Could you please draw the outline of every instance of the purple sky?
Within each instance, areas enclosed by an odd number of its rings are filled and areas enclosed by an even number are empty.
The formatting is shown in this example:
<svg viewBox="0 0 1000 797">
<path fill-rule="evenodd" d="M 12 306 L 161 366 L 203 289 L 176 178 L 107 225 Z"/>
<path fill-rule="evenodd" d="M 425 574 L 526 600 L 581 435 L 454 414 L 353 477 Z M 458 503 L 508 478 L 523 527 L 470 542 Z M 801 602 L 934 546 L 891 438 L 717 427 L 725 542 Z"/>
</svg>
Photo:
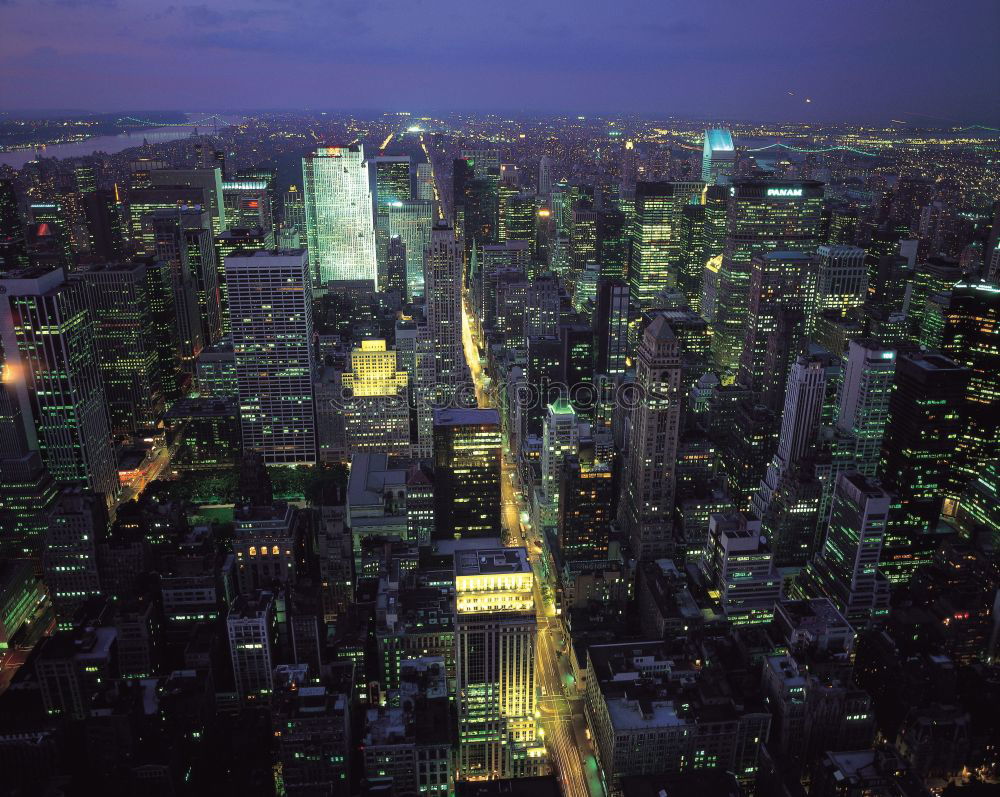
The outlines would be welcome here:
<svg viewBox="0 0 1000 797">
<path fill-rule="evenodd" d="M 370 0 L 361 3 L 336 0 L 175 0 L 0 0 L 0 108 L 176 109 L 193 110 L 274 108 L 471 109 L 592 112 L 611 111 L 823 121 L 910 119 L 990 123 L 1000 122 L 1000 0 L 609 0 Z"/>
</svg>

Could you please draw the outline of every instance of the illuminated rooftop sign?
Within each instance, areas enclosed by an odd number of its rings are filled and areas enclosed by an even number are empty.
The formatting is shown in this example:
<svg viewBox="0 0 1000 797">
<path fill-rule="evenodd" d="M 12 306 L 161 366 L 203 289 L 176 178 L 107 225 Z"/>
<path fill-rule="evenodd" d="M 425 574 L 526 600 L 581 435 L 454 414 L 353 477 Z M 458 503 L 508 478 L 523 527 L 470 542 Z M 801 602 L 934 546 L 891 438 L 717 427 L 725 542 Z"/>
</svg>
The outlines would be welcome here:
<svg viewBox="0 0 1000 797">
<path fill-rule="evenodd" d="M 797 197 L 803 195 L 803 188 L 768 188 L 766 192 L 767 196 Z"/>
</svg>

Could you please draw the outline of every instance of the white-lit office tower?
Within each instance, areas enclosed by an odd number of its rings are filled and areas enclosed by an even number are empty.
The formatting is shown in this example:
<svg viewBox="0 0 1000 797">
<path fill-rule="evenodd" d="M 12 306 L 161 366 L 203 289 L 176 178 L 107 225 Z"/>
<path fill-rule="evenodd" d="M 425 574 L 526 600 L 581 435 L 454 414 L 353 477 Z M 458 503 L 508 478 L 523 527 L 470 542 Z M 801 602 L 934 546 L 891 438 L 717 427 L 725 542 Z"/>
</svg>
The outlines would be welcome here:
<svg viewBox="0 0 1000 797">
<path fill-rule="evenodd" d="M 826 392 L 829 357 L 822 355 L 800 355 L 792 367 L 788 380 L 777 451 L 775 455 L 773 465 L 780 474 L 787 472 L 789 468 L 798 463 L 816 441 Z"/>
<path fill-rule="evenodd" d="M 672 519 L 675 501 L 675 470 L 681 411 L 681 366 L 679 344 L 664 315 L 656 315 L 644 331 L 637 353 L 636 390 L 629 396 L 632 403 L 628 421 L 628 450 L 623 477 L 624 492 L 619 503 L 619 523 L 625 531 L 631 553 L 637 559 L 652 559 L 673 555 Z"/>
<path fill-rule="evenodd" d="M 862 627 L 874 618 L 887 613 L 889 603 L 889 581 L 877 570 L 886 533 L 891 500 L 889 494 L 875 482 L 857 471 L 839 474 L 836 482 L 829 527 L 822 549 L 810 563 L 803 575 L 800 589 L 809 597 L 825 596 L 830 599 L 855 627 Z"/>
<path fill-rule="evenodd" d="M 28 448 L 39 452 L 48 471 L 57 482 L 82 486 L 102 495 L 108 507 L 115 506 L 120 490 L 109 417 L 84 286 L 66 280 L 63 270 L 35 267 L 13 272 L 0 281 L 0 338 L 4 350 L 3 384 L 11 399 L 17 402 Z"/>
<path fill-rule="evenodd" d="M 822 245 L 817 248 L 815 299 L 815 309 L 817 314 L 830 310 L 839 311 L 842 315 L 853 309 L 860 308 L 867 297 L 867 269 L 865 261 L 865 250 L 854 246 L 834 245 Z"/>
<path fill-rule="evenodd" d="M 541 453 L 542 485 L 543 496 L 550 507 L 559 508 L 559 492 L 566 456 L 577 456 L 579 449 L 579 423 L 573 407 L 568 399 L 561 398 L 549 404 L 543 424 L 543 444 Z"/>
<path fill-rule="evenodd" d="M 524 548 L 494 548 L 479 550 L 458 550 L 455 555 L 456 624 L 455 631 L 456 691 L 459 723 L 458 776 L 461 780 L 507 778 L 534 774 L 533 762 L 540 762 L 545 752 L 536 739 L 535 710 L 535 657 L 536 617 L 533 596 L 533 574 Z"/>
<path fill-rule="evenodd" d="M 424 252 L 425 299 L 427 326 L 434 343 L 436 384 L 440 387 L 461 385 L 467 378 L 462 342 L 462 300 L 463 246 L 456 240 L 454 229 L 442 223 L 433 228 L 430 242 Z"/>
<path fill-rule="evenodd" d="M 311 463 L 317 460 L 315 420 L 313 404 L 312 301 L 308 259 L 304 249 L 281 251 L 259 251 L 242 255 L 235 253 L 226 258 L 226 279 L 228 284 L 232 332 L 244 451 L 260 451 L 268 463 Z"/>
<path fill-rule="evenodd" d="M 148 173 L 150 187 L 186 187 L 204 190 L 207 199 L 213 237 L 229 227 L 225 211 L 223 188 L 223 177 L 221 167 L 182 169 L 174 168 L 153 169 Z"/>
<path fill-rule="evenodd" d="M 537 193 L 541 196 L 545 197 L 551 194 L 552 188 L 551 162 L 548 156 L 544 155 L 539 159 L 538 172 Z"/>
<path fill-rule="evenodd" d="M 889 403 L 896 363 L 896 351 L 871 340 L 850 340 L 839 406 L 837 425 L 839 431 L 851 438 L 853 443 L 853 462 L 858 471 L 871 478 L 875 477 L 880 457 L 882 442 L 889 413 Z"/>
<path fill-rule="evenodd" d="M 371 192 L 367 162 L 364 156 L 363 144 L 356 142 L 346 147 L 324 147 L 303 158 L 303 176 L 308 254 L 312 276 L 318 286 L 323 286 L 332 280 L 378 280 Z"/>
<path fill-rule="evenodd" d="M 411 300 L 416 296 L 424 296 L 424 252 L 430 241 L 434 223 L 434 203 L 430 201 L 416 200 L 394 200 L 380 214 L 385 214 L 389 236 L 398 236 L 405 246 L 406 262 L 406 297 Z"/>
<path fill-rule="evenodd" d="M 414 199 L 428 201 L 433 201 L 435 197 L 434 190 L 434 184 L 433 169 L 431 164 L 427 162 L 421 162 L 416 165 L 416 174 Z"/>
<path fill-rule="evenodd" d="M 725 178 L 733 175 L 736 159 L 736 154 L 731 133 L 728 129 L 707 129 L 704 133 L 704 141 L 702 163 L 702 181 L 710 185 L 719 183 L 721 178 Z"/>
<path fill-rule="evenodd" d="M 825 350 L 798 357 L 789 374 L 777 451 L 768 466 L 759 488 L 752 500 L 753 514 L 761 521 L 778 566 L 803 566 L 814 551 L 820 485 L 815 482 L 813 469 L 803 467 L 804 461 L 815 447 L 830 389 L 829 383 L 839 371 L 839 360 Z"/>
</svg>

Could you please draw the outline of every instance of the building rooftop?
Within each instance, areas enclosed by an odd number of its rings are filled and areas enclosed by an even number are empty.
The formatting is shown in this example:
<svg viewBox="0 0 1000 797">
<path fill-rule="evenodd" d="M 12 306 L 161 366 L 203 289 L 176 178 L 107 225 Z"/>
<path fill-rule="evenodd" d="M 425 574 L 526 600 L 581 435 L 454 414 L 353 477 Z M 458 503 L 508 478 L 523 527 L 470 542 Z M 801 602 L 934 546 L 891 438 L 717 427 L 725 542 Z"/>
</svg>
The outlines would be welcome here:
<svg viewBox="0 0 1000 797">
<path fill-rule="evenodd" d="M 504 573 L 524 573 L 531 572 L 531 568 L 527 558 L 527 550 L 522 547 L 506 548 L 480 549 L 459 551 L 455 552 L 455 571 L 458 576 L 480 575 Z"/>
<path fill-rule="evenodd" d="M 500 425 L 500 414 L 496 409 L 450 408 L 442 410 L 434 410 L 433 426 L 493 425 Z"/>
</svg>

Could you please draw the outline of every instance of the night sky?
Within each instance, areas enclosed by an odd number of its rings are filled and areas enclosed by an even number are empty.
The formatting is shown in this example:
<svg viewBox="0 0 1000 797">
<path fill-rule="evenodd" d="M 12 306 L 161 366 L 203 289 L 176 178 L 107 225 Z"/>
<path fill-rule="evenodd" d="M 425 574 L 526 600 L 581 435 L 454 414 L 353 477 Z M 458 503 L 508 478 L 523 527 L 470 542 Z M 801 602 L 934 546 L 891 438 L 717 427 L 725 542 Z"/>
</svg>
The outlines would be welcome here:
<svg viewBox="0 0 1000 797">
<path fill-rule="evenodd" d="M 0 106 L 4 109 L 78 108 L 91 110 L 162 109 L 204 110 L 293 108 L 406 110 L 416 112 L 441 109 L 609 112 L 811 121 L 900 120 L 997 124 L 1000 115 L 1000 0 L 684 0 L 464 0 L 379 0 L 347 3 L 336 0 L 219 0 L 209 3 L 125 0 L 0 0 Z"/>
</svg>

